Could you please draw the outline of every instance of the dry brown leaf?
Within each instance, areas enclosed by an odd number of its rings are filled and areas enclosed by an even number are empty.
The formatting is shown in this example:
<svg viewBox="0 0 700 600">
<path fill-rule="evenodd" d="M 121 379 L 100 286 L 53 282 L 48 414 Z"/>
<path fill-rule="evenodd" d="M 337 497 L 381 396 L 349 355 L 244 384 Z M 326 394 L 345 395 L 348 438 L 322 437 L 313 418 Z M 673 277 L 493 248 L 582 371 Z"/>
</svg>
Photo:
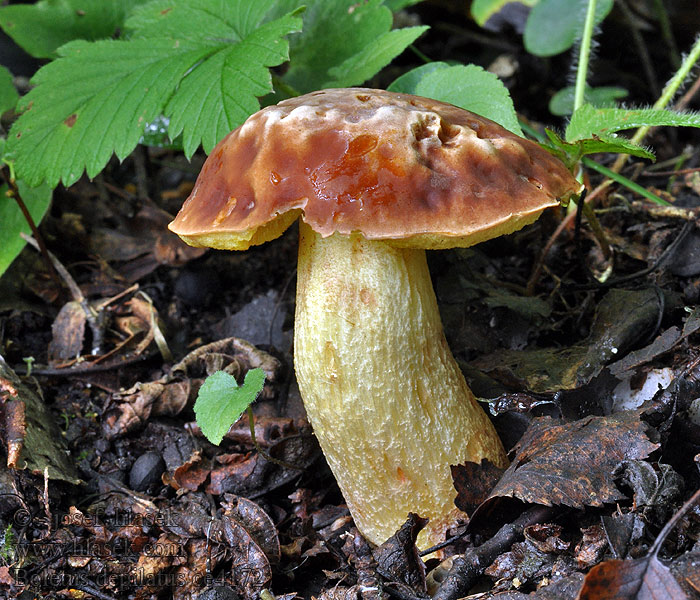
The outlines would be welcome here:
<svg viewBox="0 0 700 600">
<path fill-rule="evenodd" d="M 231 494 L 227 494 L 223 505 L 226 517 L 233 518 L 243 526 L 264 552 L 271 563 L 275 564 L 279 562 L 281 555 L 280 544 L 276 526 L 268 514 L 257 504 L 249 499 Z"/>
<path fill-rule="evenodd" d="M 534 420 L 515 448 L 516 455 L 510 466 L 494 489 L 486 503 L 498 497 L 513 497 L 525 502 L 546 505 L 564 505 L 576 508 L 597 506 L 623 499 L 624 495 L 615 485 L 613 470 L 624 459 L 645 459 L 659 445 L 649 441 L 646 433 L 649 427 L 640 420 L 639 412 L 626 411 L 605 417 L 587 417 L 571 423 L 562 423 L 546 416 Z"/>
<path fill-rule="evenodd" d="M 55 365 L 76 359 L 82 352 L 85 329 L 87 318 L 84 309 L 78 301 L 69 301 L 61 308 L 52 325 L 52 338 L 48 350 L 50 364 Z"/>
<path fill-rule="evenodd" d="M 643 559 L 629 560 L 621 560 L 617 559 L 604 562 L 592 568 L 586 577 L 582 588 L 576 600 L 687 600 L 687 596 L 670 572 L 654 555 Z"/>
</svg>

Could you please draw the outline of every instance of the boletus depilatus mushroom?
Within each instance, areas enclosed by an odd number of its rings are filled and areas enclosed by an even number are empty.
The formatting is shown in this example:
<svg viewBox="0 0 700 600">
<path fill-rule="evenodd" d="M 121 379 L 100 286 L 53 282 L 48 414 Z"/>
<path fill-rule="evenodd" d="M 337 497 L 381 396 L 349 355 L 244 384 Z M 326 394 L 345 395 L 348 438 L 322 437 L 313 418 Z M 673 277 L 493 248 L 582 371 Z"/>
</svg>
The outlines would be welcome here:
<svg viewBox="0 0 700 600">
<path fill-rule="evenodd" d="M 206 161 L 193 190 L 169 228 L 191 245 L 242 251 L 280 236 L 294 221 L 300 221 L 294 348 L 295 372 L 308 416 L 359 530 L 377 545 L 394 533 L 412 511 L 430 519 L 418 542 L 423 548 L 441 540 L 447 528 L 463 516 L 455 506 L 450 465 L 485 459 L 504 467 L 508 460 L 491 422 L 473 396 L 446 343 L 424 250 L 466 247 L 514 231 L 534 221 L 546 209 L 575 194 L 580 186 L 561 162 L 534 143 L 516 136 L 492 121 L 446 103 L 409 95 L 359 88 L 325 90 L 286 100 L 257 112 L 218 144 Z"/>
</svg>

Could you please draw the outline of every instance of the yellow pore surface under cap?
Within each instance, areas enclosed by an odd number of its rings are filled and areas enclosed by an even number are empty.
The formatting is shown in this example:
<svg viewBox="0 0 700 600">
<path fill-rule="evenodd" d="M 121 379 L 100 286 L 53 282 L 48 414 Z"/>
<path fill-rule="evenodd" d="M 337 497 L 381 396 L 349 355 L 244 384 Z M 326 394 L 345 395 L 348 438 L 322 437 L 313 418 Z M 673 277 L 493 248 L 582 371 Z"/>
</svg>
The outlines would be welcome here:
<svg viewBox="0 0 700 600">
<path fill-rule="evenodd" d="M 455 494 L 449 465 L 486 458 L 503 467 L 507 462 L 501 443 L 484 411 L 479 407 L 449 349 L 445 339 L 423 249 L 395 248 L 382 241 L 370 241 L 357 234 L 347 236 L 336 234 L 323 238 L 302 222 L 300 240 L 295 337 L 295 368 L 302 397 L 313 428 L 359 529 L 372 543 L 381 544 L 401 526 L 411 511 L 431 520 L 419 538 L 419 546 L 424 548 L 442 540 L 446 529 L 461 515 L 454 505 Z"/>
</svg>

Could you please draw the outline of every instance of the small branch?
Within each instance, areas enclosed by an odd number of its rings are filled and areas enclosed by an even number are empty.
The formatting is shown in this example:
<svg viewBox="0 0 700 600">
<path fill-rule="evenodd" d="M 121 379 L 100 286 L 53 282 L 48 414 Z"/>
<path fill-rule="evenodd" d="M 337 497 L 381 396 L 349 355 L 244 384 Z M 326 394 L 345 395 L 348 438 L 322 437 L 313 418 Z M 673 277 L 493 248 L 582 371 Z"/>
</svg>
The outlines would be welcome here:
<svg viewBox="0 0 700 600">
<path fill-rule="evenodd" d="M 545 520 L 551 515 L 551 508 L 542 506 L 536 506 L 529 509 L 519 516 L 514 522 L 504 525 L 494 536 L 479 547 L 468 549 L 465 554 L 456 557 L 446 577 L 433 597 L 433 600 L 456 600 L 465 596 L 474 585 L 487 567 L 501 554 L 509 549 L 517 541 L 522 538 L 524 529 L 528 526 Z"/>
<path fill-rule="evenodd" d="M 34 220 L 29 211 L 20 194 L 13 176 L 11 175 L 8 179 L 3 169 L 3 176 L 8 186 L 8 190 L 7 195 L 13 198 L 17 204 L 32 232 L 33 237 L 37 241 L 38 249 L 50 276 L 51 276 L 60 291 L 63 287 L 50 259 L 48 250 Z"/>
<path fill-rule="evenodd" d="M 83 295 L 79 287 L 68 271 L 52 253 L 47 250 L 45 250 L 55 272 L 59 274 L 68 288 L 74 301 L 80 305 L 85 314 L 93 336 L 93 343 L 92 354 L 96 355 L 100 354 L 103 341 L 103 334 L 101 325 L 96 312 L 89 304 Z M 35 248 L 39 247 L 38 241 L 28 236 L 21 234 L 26 241 Z"/>
</svg>

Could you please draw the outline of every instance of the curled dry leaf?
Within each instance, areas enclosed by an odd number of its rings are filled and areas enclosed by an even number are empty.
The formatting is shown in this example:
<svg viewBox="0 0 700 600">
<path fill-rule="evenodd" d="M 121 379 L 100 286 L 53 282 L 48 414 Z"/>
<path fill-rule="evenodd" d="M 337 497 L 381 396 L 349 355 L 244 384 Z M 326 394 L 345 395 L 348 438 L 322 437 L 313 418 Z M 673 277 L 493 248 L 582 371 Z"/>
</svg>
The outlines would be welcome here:
<svg viewBox="0 0 700 600">
<path fill-rule="evenodd" d="M 259 590 L 268 585 L 271 579 L 272 573 L 269 559 L 254 538 L 246 528 L 233 518 L 223 517 L 222 522 L 225 538 L 233 554 L 231 573 L 237 590 L 246 600 L 258 599 Z"/>
<path fill-rule="evenodd" d="M 216 459 L 222 464 L 211 471 L 207 493 L 217 495 L 229 492 L 250 497 L 259 497 L 298 477 L 301 470 L 288 468 L 274 463 L 256 453 L 245 456 L 237 455 L 221 455 Z M 270 446 L 269 452 L 271 456 L 301 469 L 308 469 L 319 458 L 320 450 L 316 438 L 303 429 L 300 433 L 283 438 Z"/>
<path fill-rule="evenodd" d="M 82 354 L 87 317 L 83 307 L 78 301 L 69 301 L 61 308 L 52 325 L 52 339 L 48 346 L 49 363 L 53 366 L 59 366 L 68 361 L 73 361 Z"/>
<path fill-rule="evenodd" d="M 454 485 L 457 491 L 457 496 L 455 500 L 455 506 L 469 515 L 484 501 L 502 476 L 505 470 L 495 465 L 486 459 L 482 459 L 480 464 L 468 462 L 462 465 L 452 465 L 451 468 Z"/>
<path fill-rule="evenodd" d="M 615 559 L 598 564 L 587 574 L 577 600 L 687 600 L 688 596 L 671 572 L 658 558 L 658 552 L 666 538 L 680 520 L 700 499 L 699 489 L 670 520 L 660 532 L 646 557 L 632 560 L 623 560 Z M 690 584 L 689 588 L 693 589 L 694 585 Z"/>
<path fill-rule="evenodd" d="M 427 519 L 422 518 L 410 512 L 406 521 L 397 532 L 372 553 L 377 564 L 377 572 L 390 581 L 405 586 L 414 593 L 422 594 L 426 593 L 425 566 L 420 557 L 416 545 L 417 534 L 427 525 Z"/>
<path fill-rule="evenodd" d="M 272 564 L 278 563 L 281 557 L 280 544 L 275 525 L 270 516 L 257 504 L 249 499 L 231 494 L 227 494 L 225 502 L 221 502 L 227 517 L 236 519 L 255 540 Z"/>
<path fill-rule="evenodd" d="M 599 564 L 592 568 L 586 577 L 582 588 L 576 600 L 686 600 L 687 596 L 670 572 L 654 555 L 643 559 L 629 560 L 614 559 Z"/>
<path fill-rule="evenodd" d="M 516 454 L 511 464 L 486 501 L 473 515 L 472 521 L 487 511 L 489 505 L 499 498 L 512 497 L 528 503 L 534 503 L 547 506 L 564 505 L 575 508 L 598 506 L 625 498 L 624 494 L 616 487 L 612 472 L 623 459 L 645 459 L 659 445 L 649 441 L 647 434 L 648 426 L 640 420 L 640 414 L 635 411 L 626 411 L 605 417 L 588 417 L 567 424 L 548 417 L 535 419 L 514 449 Z"/>
</svg>

